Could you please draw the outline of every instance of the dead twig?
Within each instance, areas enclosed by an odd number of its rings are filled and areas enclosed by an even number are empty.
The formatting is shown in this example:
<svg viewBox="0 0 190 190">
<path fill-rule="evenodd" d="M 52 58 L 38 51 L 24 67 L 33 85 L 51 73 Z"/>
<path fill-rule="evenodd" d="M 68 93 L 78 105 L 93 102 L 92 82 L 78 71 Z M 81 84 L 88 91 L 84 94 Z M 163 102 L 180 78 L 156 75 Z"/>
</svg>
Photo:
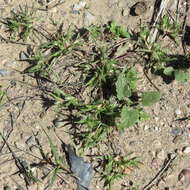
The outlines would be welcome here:
<svg viewBox="0 0 190 190">
<path fill-rule="evenodd" d="M 145 76 L 152 86 L 159 92 L 160 92 L 159 88 L 152 82 L 147 73 L 146 68 L 144 68 L 143 71 Z"/>
<path fill-rule="evenodd" d="M 151 188 L 151 186 L 152 186 L 156 183 L 156 179 L 157 181 L 169 167 L 174 160 L 177 156 L 175 153 L 171 153 L 169 156 L 169 158 L 163 167 L 156 175 L 149 183 L 142 188 L 142 190 L 147 190 Z"/>
<path fill-rule="evenodd" d="M 186 0 L 185 3 L 186 4 L 185 15 L 184 20 L 182 26 L 183 33 L 182 38 L 182 44 L 184 55 L 187 55 L 187 50 L 185 42 L 185 37 L 186 29 L 187 15 L 187 14 L 189 10 L 189 4 L 188 0 Z"/>
<path fill-rule="evenodd" d="M 6 143 L 6 142 L 10 136 L 13 131 L 13 117 L 11 113 L 9 113 L 9 114 L 11 121 L 11 130 L 10 128 L 8 133 L 7 133 L 5 138 L 3 137 L 4 139 L 3 139 L 4 143 L 3 141 L 3 144 L 0 149 L 0 151 L 1 153 L 3 149 Z M 4 140 L 5 139 L 6 139 L 6 141 L 4 141 Z M 2 137 L 1 133 L 0 134 Z"/>
<path fill-rule="evenodd" d="M 31 180 L 29 176 L 27 174 L 28 170 L 27 172 L 28 168 L 26 167 L 28 167 L 26 161 L 22 160 L 16 156 L 16 155 L 12 150 L 9 145 L 7 141 L 1 133 L 0 134 L 0 135 L 2 139 L 7 146 L 7 147 L 11 153 L 13 158 L 15 161 L 15 163 L 17 167 L 18 168 L 20 173 L 24 174 L 24 179 L 26 183 L 26 187 L 27 186 L 31 184 Z"/>
</svg>

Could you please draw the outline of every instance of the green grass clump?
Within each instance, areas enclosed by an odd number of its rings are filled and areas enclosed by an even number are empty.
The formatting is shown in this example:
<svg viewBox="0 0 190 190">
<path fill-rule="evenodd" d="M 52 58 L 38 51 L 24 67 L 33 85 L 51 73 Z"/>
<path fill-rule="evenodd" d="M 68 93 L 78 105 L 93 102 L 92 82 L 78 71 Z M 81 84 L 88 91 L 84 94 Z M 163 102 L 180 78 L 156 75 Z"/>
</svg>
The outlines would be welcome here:
<svg viewBox="0 0 190 190">
<path fill-rule="evenodd" d="M 114 156 L 106 155 L 98 158 L 102 159 L 101 160 L 103 169 L 101 175 L 102 180 L 104 180 L 104 186 L 108 186 L 108 189 L 111 189 L 111 187 L 116 180 L 121 179 L 125 176 L 130 174 L 129 173 L 135 168 L 138 168 L 141 163 L 140 162 L 136 157 L 129 159 L 128 156 L 123 157 L 121 156 Z"/>
<path fill-rule="evenodd" d="M 119 60 L 115 59 L 114 55 L 115 49 L 112 50 L 110 46 L 113 42 L 113 35 L 116 39 L 125 38 L 130 38 L 131 35 L 127 35 L 128 31 L 114 23 L 112 23 L 103 27 L 92 25 L 81 33 L 74 28 L 70 28 L 66 33 L 60 33 L 56 35 L 48 42 L 40 46 L 36 53 L 30 58 L 32 64 L 25 72 L 34 73 L 39 76 L 44 77 L 59 85 L 60 85 L 56 80 L 52 81 L 52 75 L 56 74 L 59 75 L 60 69 L 56 72 L 53 67 L 56 65 L 60 65 L 60 61 L 63 56 L 73 55 L 79 63 L 76 67 L 78 67 L 78 72 L 81 72 L 80 80 L 84 88 L 90 88 L 92 92 L 96 91 L 95 97 L 90 99 L 90 103 L 85 103 L 84 99 L 80 99 L 73 95 L 65 92 L 62 88 L 58 88 L 51 93 L 51 98 L 60 112 L 62 109 L 75 110 L 74 118 L 77 118 L 71 122 L 78 126 L 81 126 L 75 137 L 79 139 L 82 149 L 87 149 L 92 148 L 105 140 L 107 136 L 111 134 L 113 130 L 117 130 L 122 131 L 140 122 L 149 118 L 149 115 L 143 111 L 143 106 L 150 106 L 159 101 L 161 95 L 157 92 L 138 92 L 137 88 L 138 74 L 133 65 L 127 66 L 121 66 Z M 78 56 L 79 51 L 84 53 L 82 55 Z"/>
<path fill-rule="evenodd" d="M 30 10 L 29 9 L 27 5 L 26 5 L 23 7 L 19 6 L 19 8 L 17 11 L 13 11 L 10 13 L 12 13 L 11 17 L 10 17 L 5 20 L 5 24 L 7 28 L 9 33 L 10 33 L 10 39 L 13 40 L 18 40 L 22 39 L 23 40 L 27 40 L 32 32 L 34 28 L 34 26 L 33 28 L 35 18 L 34 15 L 34 11 Z"/>
<path fill-rule="evenodd" d="M 75 28 L 70 28 L 65 32 L 55 34 L 48 42 L 43 44 L 35 50 L 29 59 L 31 66 L 25 71 L 47 80 L 55 85 L 47 95 L 53 105 L 57 108 L 56 111 L 61 115 L 65 115 L 65 110 L 68 114 L 68 123 L 71 123 L 72 133 L 75 144 L 84 152 L 95 147 L 99 147 L 103 142 L 107 142 L 110 136 L 116 131 L 122 132 L 128 128 L 133 126 L 151 117 L 144 110 L 144 106 L 151 106 L 160 100 L 160 93 L 156 91 L 143 92 L 138 90 L 138 85 L 139 76 L 134 64 L 126 64 L 124 59 L 121 61 L 117 56 L 120 46 L 125 46 L 124 54 L 128 49 L 128 41 L 135 41 L 135 47 L 144 52 L 144 55 L 148 55 L 151 61 L 150 67 L 162 61 L 163 57 L 162 52 L 162 48 L 156 44 L 151 44 L 147 41 L 149 33 L 147 30 L 143 29 L 140 33 L 137 39 L 127 30 L 113 22 L 105 26 L 100 26 L 92 25 L 82 31 Z M 136 167 L 139 162 L 135 159 L 129 159 L 125 157 L 104 156 L 104 170 L 101 177 L 105 180 L 105 184 L 110 188 L 115 180 L 121 178 L 125 175 L 124 169 Z M 75 72 L 81 76 L 77 78 L 82 84 L 81 88 L 85 90 L 90 89 L 89 101 L 86 101 L 82 94 L 74 94 L 67 92 L 67 85 L 63 84 L 64 76 L 62 73 L 63 64 L 68 64 L 78 69 Z M 54 168 L 50 173 L 53 182 L 57 172 L 64 170 L 54 145 L 50 142 L 52 153 Z M 63 58 L 72 58 L 73 65 L 65 61 Z M 56 75 L 59 80 L 54 80 Z M 73 81 L 75 89 L 76 81 Z"/>
</svg>

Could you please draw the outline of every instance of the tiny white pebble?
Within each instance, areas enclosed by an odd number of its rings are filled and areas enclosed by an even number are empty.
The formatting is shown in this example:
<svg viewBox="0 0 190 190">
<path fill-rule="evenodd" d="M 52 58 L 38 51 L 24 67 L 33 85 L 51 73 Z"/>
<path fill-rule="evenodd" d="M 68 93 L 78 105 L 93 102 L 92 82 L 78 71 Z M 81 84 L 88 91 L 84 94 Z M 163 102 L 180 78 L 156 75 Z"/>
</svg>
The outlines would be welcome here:
<svg viewBox="0 0 190 190">
<path fill-rule="evenodd" d="M 184 154 L 189 154 L 190 152 L 190 147 L 184 147 L 182 151 L 183 151 Z"/>
<path fill-rule="evenodd" d="M 182 113 L 180 109 L 176 109 L 175 111 L 176 115 L 181 115 L 181 113 Z"/>
<path fill-rule="evenodd" d="M 144 130 L 148 130 L 149 128 L 149 126 L 145 125 L 144 128 Z"/>
<path fill-rule="evenodd" d="M 154 129 L 156 131 L 160 131 L 160 128 L 156 126 Z"/>
</svg>

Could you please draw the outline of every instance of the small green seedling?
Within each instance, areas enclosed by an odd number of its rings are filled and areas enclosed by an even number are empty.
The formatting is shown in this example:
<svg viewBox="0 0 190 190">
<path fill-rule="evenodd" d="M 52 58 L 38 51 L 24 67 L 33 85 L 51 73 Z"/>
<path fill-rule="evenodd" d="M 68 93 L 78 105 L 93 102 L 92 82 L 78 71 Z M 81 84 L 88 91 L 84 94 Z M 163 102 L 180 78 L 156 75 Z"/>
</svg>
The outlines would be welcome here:
<svg viewBox="0 0 190 190">
<path fill-rule="evenodd" d="M 182 32 L 182 25 L 178 23 L 174 20 L 171 20 L 169 16 L 168 15 L 164 15 L 161 19 L 161 20 L 158 26 L 157 26 L 159 30 L 164 34 L 162 35 L 166 35 L 170 37 L 175 43 L 179 44 L 178 40 L 177 42 L 177 38 Z"/>
<path fill-rule="evenodd" d="M 60 154 L 56 145 L 54 145 L 51 139 L 48 134 L 47 134 L 44 129 L 44 131 L 48 139 L 50 146 L 51 152 L 51 156 L 47 157 L 49 156 L 45 155 L 42 149 L 41 150 L 42 155 L 49 165 L 53 166 L 52 170 L 50 170 L 50 172 L 44 177 L 50 177 L 50 179 L 48 185 L 48 186 L 52 186 L 54 183 L 57 177 L 61 172 L 66 171 L 68 170 L 63 166 L 65 166 L 64 157 L 61 155 Z"/>
<path fill-rule="evenodd" d="M 110 79 L 114 78 L 115 76 L 115 65 L 117 62 L 113 59 L 109 58 L 109 56 L 108 49 L 105 47 L 102 47 L 98 48 L 96 53 L 91 57 L 90 56 L 90 60 L 87 60 L 89 64 L 85 63 L 80 67 L 85 70 L 84 71 L 86 85 L 89 86 L 101 89 L 108 81 Z"/>
<path fill-rule="evenodd" d="M 81 125 L 85 127 L 85 131 L 79 133 L 78 137 L 83 145 L 81 147 L 83 150 L 94 147 L 101 142 L 104 141 L 114 128 L 116 118 L 118 117 L 117 104 L 114 104 L 109 101 L 104 101 L 106 102 L 100 102 L 92 104 L 82 105 L 79 111 L 81 119 L 76 123 Z"/>
<path fill-rule="evenodd" d="M 120 156 L 112 156 L 108 155 L 99 157 L 101 159 L 103 170 L 101 174 L 101 178 L 104 180 L 104 186 L 107 186 L 109 190 L 114 183 L 116 180 L 121 179 L 125 176 L 130 174 L 130 173 L 134 168 L 138 168 L 141 163 L 136 157 L 129 159 L 128 155 L 124 157 Z"/>
<path fill-rule="evenodd" d="M 66 33 L 58 33 L 54 36 L 47 42 L 42 44 L 31 56 L 28 60 L 30 62 L 31 66 L 24 71 L 27 73 L 32 73 L 36 74 L 41 77 L 51 80 L 53 78 L 59 79 L 59 77 L 58 73 L 54 70 L 54 66 L 58 64 L 59 64 L 60 59 L 64 56 L 74 52 L 76 48 L 83 45 L 83 41 L 79 34 L 72 28 L 74 27 L 70 27 Z"/>
<path fill-rule="evenodd" d="M 10 39 L 13 40 L 21 40 L 19 39 L 27 40 L 30 35 L 32 32 L 34 28 L 33 25 L 34 25 L 34 21 L 35 19 L 33 15 L 34 15 L 34 11 L 29 10 L 28 6 L 26 4 L 23 9 L 20 5 L 19 8 L 19 10 L 15 12 L 16 11 L 12 11 L 12 16 L 6 19 L 5 24 L 7 28 L 9 33 L 10 33 Z"/>
<path fill-rule="evenodd" d="M 41 182 L 41 180 L 40 180 L 36 177 L 35 177 L 31 167 L 29 163 L 26 161 L 16 156 L 16 155 L 10 147 L 10 146 L 3 135 L 3 134 L 0 133 L 0 136 L 4 142 L 7 146 L 12 155 L 12 156 L 15 161 L 15 163 L 16 165 L 19 170 L 18 172 L 21 174 L 23 174 L 24 178 L 25 181 L 27 186 L 33 184 L 31 183 Z"/>
<path fill-rule="evenodd" d="M 129 32 L 121 26 L 117 25 L 118 24 L 114 21 L 113 20 L 107 28 L 108 28 L 108 32 L 109 30 L 114 36 L 122 38 L 130 38 L 131 36 Z"/>
</svg>

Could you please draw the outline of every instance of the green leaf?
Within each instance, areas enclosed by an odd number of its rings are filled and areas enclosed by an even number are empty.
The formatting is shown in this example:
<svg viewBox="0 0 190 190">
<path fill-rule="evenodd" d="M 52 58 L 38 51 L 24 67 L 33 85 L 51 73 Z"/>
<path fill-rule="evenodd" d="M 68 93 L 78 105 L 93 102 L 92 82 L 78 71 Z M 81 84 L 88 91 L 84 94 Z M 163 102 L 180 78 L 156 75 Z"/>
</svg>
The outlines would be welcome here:
<svg viewBox="0 0 190 190">
<path fill-rule="evenodd" d="M 126 78 L 124 73 L 120 73 L 120 74 L 116 83 L 116 87 L 117 97 L 120 101 L 121 100 L 126 97 L 130 97 L 132 94 L 132 93 L 127 81 L 127 78 Z"/>
<path fill-rule="evenodd" d="M 134 67 L 130 67 L 132 68 L 125 68 L 122 73 L 119 74 L 118 79 L 116 83 L 116 86 L 117 98 L 120 100 L 124 99 L 126 97 L 130 97 L 132 95 L 132 91 L 136 89 L 136 83 L 138 79 L 137 76 L 137 72 L 136 72 Z"/>
<path fill-rule="evenodd" d="M 126 38 L 130 38 L 130 33 L 126 30 L 120 26 L 117 25 L 115 21 L 112 21 L 110 27 L 110 31 L 115 35 L 119 37 Z"/>
<path fill-rule="evenodd" d="M 182 83 L 187 82 L 185 81 L 190 80 L 190 72 L 187 71 L 187 72 L 181 70 L 177 70 L 174 72 L 175 78 L 176 80 Z"/>
<path fill-rule="evenodd" d="M 172 76 L 174 70 L 173 67 L 169 66 L 171 67 L 166 67 L 163 72 L 166 76 Z"/>
<path fill-rule="evenodd" d="M 150 119 L 151 118 L 150 114 L 146 113 L 145 111 L 141 110 L 140 112 L 139 110 L 139 115 L 140 121 L 145 121 Z"/>
<path fill-rule="evenodd" d="M 144 92 L 142 95 L 142 104 L 145 106 L 150 106 L 159 101 L 160 99 L 160 93 L 156 91 L 152 91 L 148 92 Z"/>
<path fill-rule="evenodd" d="M 132 126 L 136 124 L 139 120 L 139 110 L 130 108 L 125 106 L 122 108 L 121 115 L 121 122 L 118 127 L 119 127 L 120 130 L 124 130 L 124 129 Z"/>
</svg>

